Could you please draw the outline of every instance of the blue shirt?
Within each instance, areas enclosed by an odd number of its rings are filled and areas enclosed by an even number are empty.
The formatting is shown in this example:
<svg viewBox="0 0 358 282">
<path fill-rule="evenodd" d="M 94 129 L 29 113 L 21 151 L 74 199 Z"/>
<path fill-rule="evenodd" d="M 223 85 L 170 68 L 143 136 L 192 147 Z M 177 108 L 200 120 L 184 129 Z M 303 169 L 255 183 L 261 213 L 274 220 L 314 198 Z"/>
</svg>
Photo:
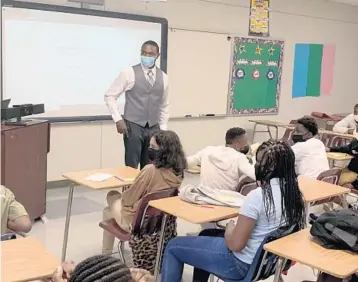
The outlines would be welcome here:
<svg viewBox="0 0 358 282">
<path fill-rule="evenodd" d="M 258 249 L 266 236 L 270 233 L 278 228 L 281 224 L 282 211 L 281 210 L 281 192 L 278 179 L 272 179 L 270 183 L 271 185 L 274 204 L 270 213 L 267 218 L 263 202 L 263 195 L 262 188 L 258 188 L 250 192 L 247 196 L 240 210 L 240 215 L 242 215 L 256 220 L 256 225 L 255 225 L 250 238 L 246 246 L 242 251 L 234 253 L 237 258 L 242 261 L 248 264 L 251 264 L 255 256 Z"/>
</svg>

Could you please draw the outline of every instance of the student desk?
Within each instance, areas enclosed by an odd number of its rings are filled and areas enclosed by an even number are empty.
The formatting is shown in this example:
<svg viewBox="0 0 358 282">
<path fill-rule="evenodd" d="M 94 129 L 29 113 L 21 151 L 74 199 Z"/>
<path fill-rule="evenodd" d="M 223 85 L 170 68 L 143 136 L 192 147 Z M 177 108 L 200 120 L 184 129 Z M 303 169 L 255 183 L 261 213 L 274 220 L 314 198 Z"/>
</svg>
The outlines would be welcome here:
<svg viewBox="0 0 358 282">
<path fill-rule="evenodd" d="M 138 170 L 133 168 L 124 166 L 124 167 L 111 168 L 107 169 L 100 169 L 76 172 L 65 173 L 61 176 L 70 181 L 70 186 L 69 190 L 67 210 L 66 217 L 64 234 L 62 254 L 61 260 L 64 261 L 66 258 L 68 235 L 70 220 L 72 204 L 73 197 L 74 187 L 82 185 L 96 190 L 101 189 L 120 188 L 124 188 L 133 184 L 133 181 L 127 182 L 122 181 L 115 177 L 130 178 L 135 178 L 139 174 Z M 93 174 L 98 174 L 96 173 L 110 174 L 115 176 L 105 181 L 96 181 L 86 180 L 86 177 Z"/>
<path fill-rule="evenodd" d="M 275 128 L 276 132 L 275 136 L 275 140 L 278 140 L 278 128 L 290 128 L 294 125 L 290 124 L 285 124 L 280 122 L 267 120 L 249 120 L 249 122 L 253 122 L 254 124 L 252 140 L 252 142 L 254 142 L 256 133 L 259 132 L 265 132 L 269 134 L 271 140 L 272 138 L 273 140 L 272 135 L 270 129 L 271 128 Z M 257 125 L 264 126 L 266 127 L 266 130 L 257 130 Z"/>
<path fill-rule="evenodd" d="M 338 161 L 348 161 L 352 159 L 354 157 L 350 155 L 345 153 L 333 152 L 327 152 L 327 158 L 329 159 L 331 167 L 335 168 L 335 162 Z"/>
<path fill-rule="evenodd" d="M 347 251 L 327 249 L 319 245 L 315 239 L 311 236 L 308 228 L 272 242 L 264 245 L 264 249 L 284 259 L 289 259 L 308 266 L 336 277 L 344 279 L 350 276 L 358 271 L 358 255 Z M 275 275 L 274 281 L 278 281 L 277 275 Z"/>
<path fill-rule="evenodd" d="M 1 281 L 6 282 L 31 281 L 33 280 L 50 278 L 56 269 L 60 265 L 60 261 L 53 255 L 39 242 L 35 239 L 31 237 L 5 241 L 1 242 L 2 270 L 2 277 Z"/>
<path fill-rule="evenodd" d="M 218 206 L 204 205 L 197 205 L 189 203 L 183 201 L 178 197 L 167 198 L 158 200 L 150 201 L 149 205 L 155 208 L 164 212 L 162 223 L 161 231 L 156 260 L 155 271 L 155 277 L 157 278 L 159 274 L 159 270 L 164 241 L 164 232 L 166 223 L 167 215 L 169 214 L 178 217 L 195 224 L 199 224 L 206 223 L 215 222 L 236 217 L 239 215 L 239 210 L 235 208 L 229 207 Z"/>
<path fill-rule="evenodd" d="M 328 183 L 326 182 L 308 178 L 303 176 L 299 176 L 298 179 L 299 187 L 303 195 L 306 207 L 307 219 L 307 225 L 309 220 L 309 213 L 308 211 L 310 204 L 322 200 L 327 199 L 338 196 L 342 196 L 343 204 L 347 208 L 347 204 L 344 195 L 345 195 L 350 193 L 350 189 Z"/>
<path fill-rule="evenodd" d="M 336 132 L 328 130 L 323 129 L 319 129 L 319 133 L 322 134 L 332 135 L 341 137 L 351 139 L 355 138 L 355 136 L 353 134 L 341 133 Z"/>
<path fill-rule="evenodd" d="M 201 170 L 202 169 L 198 166 L 193 166 L 195 167 L 188 168 L 186 171 L 191 174 L 200 174 Z"/>
</svg>

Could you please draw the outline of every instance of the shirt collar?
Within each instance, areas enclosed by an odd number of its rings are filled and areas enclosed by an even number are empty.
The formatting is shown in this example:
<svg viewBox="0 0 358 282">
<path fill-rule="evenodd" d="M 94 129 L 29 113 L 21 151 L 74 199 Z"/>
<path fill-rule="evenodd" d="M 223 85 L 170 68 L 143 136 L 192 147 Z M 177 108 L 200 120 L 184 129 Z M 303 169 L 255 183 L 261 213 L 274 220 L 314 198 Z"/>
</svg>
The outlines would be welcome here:
<svg viewBox="0 0 358 282">
<path fill-rule="evenodd" d="M 146 67 L 142 65 L 144 64 L 141 64 L 142 69 L 145 74 L 148 74 L 148 71 L 151 70 L 152 70 L 154 75 L 156 75 L 156 66 L 151 69 L 150 69 Z"/>
</svg>

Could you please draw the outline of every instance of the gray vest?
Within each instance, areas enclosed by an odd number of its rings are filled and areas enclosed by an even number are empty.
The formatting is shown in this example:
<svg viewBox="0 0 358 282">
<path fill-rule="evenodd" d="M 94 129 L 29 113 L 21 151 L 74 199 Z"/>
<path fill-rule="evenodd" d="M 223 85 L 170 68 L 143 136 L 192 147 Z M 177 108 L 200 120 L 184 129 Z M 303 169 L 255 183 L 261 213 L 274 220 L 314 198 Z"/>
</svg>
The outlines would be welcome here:
<svg viewBox="0 0 358 282">
<path fill-rule="evenodd" d="M 153 88 L 147 80 L 141 65 L 140 64 L 133 67 L 135 78 L 135 83 L 132 89 L 125 93 L 126 100 L 124 109 L 124 113 L 123 117 L 127 120 L 137 124 L 143 127 L 148 123 L 149 127 L 151 127 L 157 124 L 159 119 L 159 110 L 163 100 L 164 94 L 164 90 L 163 73 L 158 67 L 156 70 L 156 79 Z"/>
</svg>

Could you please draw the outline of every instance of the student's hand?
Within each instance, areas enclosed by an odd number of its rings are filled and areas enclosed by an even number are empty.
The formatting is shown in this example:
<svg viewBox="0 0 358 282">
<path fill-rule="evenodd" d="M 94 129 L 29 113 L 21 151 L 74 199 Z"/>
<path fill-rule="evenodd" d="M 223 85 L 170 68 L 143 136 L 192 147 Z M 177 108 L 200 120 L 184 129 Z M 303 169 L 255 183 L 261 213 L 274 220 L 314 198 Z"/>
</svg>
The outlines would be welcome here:
<svg viewBox="0 0 358 282">
<path fill-rule="evenodd" d="M 149 271 L 142 269 L 135 268 L 131 268 L 130 270 L 132 277 L 132 278 L 134 281 L 135 282 L 155 282 L 155 280 L 153 276 L 151 275 Z"/>
<path fill-rule="evenodd" d="M 63 264 L 57 268 L 54 273 L 51 280 L 53 282 L 64 282 L 68 281 L 68 280 L 72 274 L 75 268 L 75 264 L 72 260 L 68 262 L 61 263 Z"/>
<path fill-rule="evenodd" d="M 127 128 L 125 123 L 124 120 L 121 120 L 117 122 L 116 123 L 117 132 L 121 134 L 126 134 L 127 132 Z"/>
</svg>

